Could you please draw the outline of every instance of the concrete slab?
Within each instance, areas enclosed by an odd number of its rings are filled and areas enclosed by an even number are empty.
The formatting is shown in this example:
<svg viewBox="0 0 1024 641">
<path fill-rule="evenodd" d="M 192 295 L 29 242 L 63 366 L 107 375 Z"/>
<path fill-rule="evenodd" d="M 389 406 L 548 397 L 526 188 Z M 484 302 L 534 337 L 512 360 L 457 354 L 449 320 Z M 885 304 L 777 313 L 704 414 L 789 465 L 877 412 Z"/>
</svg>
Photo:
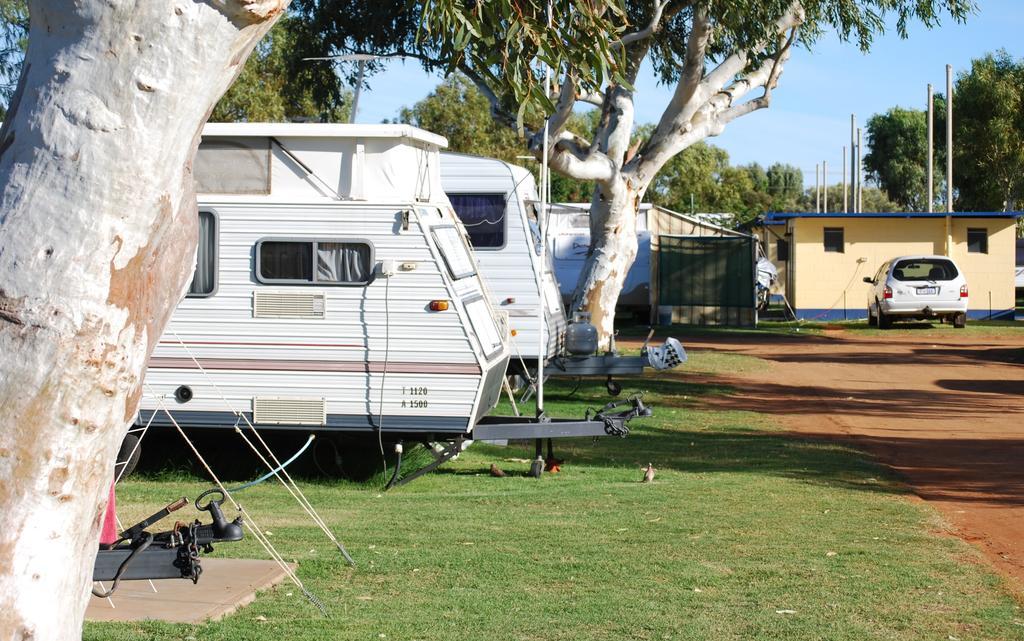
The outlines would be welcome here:
<svg viewBox="0 0 1024 641">
<path fill-rule="evenodd" d="M 254 601 L 257 591 L 271 587 L 285 580 L 288 576 L 276 562 L 266 560 L 230 559 L 207 558 L 202 560 L 203 573 L 197 585 L 186 579 L 165 579 L 153 581 L 156 593 L 148 581 L 123 581 L 110 600 L 91 596 L 85 619 L 92 621 L 131 621 L 154 620 L 182 623 L 199 623 L 209 620 L 217 620 Z"/>
</svg>

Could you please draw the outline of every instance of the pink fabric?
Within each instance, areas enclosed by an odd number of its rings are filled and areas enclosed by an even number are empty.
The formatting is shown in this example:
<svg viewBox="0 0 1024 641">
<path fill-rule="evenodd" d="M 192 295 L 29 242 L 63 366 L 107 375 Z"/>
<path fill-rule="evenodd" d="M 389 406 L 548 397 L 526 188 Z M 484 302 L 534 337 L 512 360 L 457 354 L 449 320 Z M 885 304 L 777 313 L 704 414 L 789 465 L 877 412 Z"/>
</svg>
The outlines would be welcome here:
<svg viewBox="0 0 1024 641">
<path fill-rule="evenodd" d="M 116 521 L 116 504 L 114 488 L 114 483 L 111 483 L 103 524 L 99 541 L 101 545 L 108 545 L 114 543 L 119 537 Z"/>
</svg>

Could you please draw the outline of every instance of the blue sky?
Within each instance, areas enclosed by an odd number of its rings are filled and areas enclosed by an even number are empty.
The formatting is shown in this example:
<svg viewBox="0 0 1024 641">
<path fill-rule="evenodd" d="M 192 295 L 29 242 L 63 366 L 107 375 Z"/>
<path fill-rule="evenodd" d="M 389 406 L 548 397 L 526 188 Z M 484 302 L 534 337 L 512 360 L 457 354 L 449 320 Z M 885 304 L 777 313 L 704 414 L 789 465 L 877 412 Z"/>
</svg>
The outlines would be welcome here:
<svg viewBox="0 0 1024 641">
<path fill-rule="evenodd" d="M 937 92 L 945 92 L 945 64 L 953 64 L 955 72 L 969 68 L 971 59 L 1003 47 L 1016 57 L 1024 57 L 1024 0 L 978 0 L 979 11 L 964 24 L 957 24 L 947 17 L 940 27 L 930 30 L 914 24 L 907 40 L 900 39 L 894 29 L 877 38 L 870 53 L 864 54 L 854 45 L 840 42 L 833 34 L 818 41 L 813 51 L 799 50 L 793 53 L 773 97 L 772 107 L 741 118 L 730 124 L 722 135 L 709 141 L 726 149 L 734 163 L 759 162 L 766 165 L 780 160 L 802 168 L 807 185 L 813 185 L 816 162 L 828 161 L 831 182 L 841 181 L 842 146 L 848 143 L 850 113 L 855 113 L 861 126 L 867 117 L 895 105 L 917 108 L 926 106 L 926 84 L 933 83 Z M 411 105 L 429 93 L 441 79 L 427 74 L 417 64 L 394 61 L 386 72 L 371 79 L 371 89 L 363 93 L 359 110 L 359 122 L 376 122 L 396 116 L 400 107 Z M 649 71 L 637 79 L 637 122 L 656 122 L 672 90 L 659 84 Z"/>
</svg>

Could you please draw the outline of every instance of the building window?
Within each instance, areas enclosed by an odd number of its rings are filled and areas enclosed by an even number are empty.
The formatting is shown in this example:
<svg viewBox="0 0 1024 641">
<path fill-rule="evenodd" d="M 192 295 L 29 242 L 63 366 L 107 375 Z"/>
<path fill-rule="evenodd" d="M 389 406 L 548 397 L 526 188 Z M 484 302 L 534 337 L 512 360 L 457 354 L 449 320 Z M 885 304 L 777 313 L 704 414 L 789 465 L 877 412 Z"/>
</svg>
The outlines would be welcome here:
<svg viewBox="0 0 1024 641">
<path fill-rule="evenodd" d="M 969 228 L 967 231 L 967 248 L 969 253 L 979 253 L 988 254 L 988 236 L 987 229 L 983 228 Z"/>
<path fill-rule="evenodd" d="M 457 215 L 467 230 L 473 249 L 499 249 L 505 246 L 506 212 L 507 199 L 505 194 L 462 194 L 455 193 L 447 195 Z"/>
<path fill-rule="evenodd" d="M 365 285 L 370 281 L 373 271 L 374 259 L 372 246 L 367 241 L 326 239 L 308 240 L 268 240 L 259 241 L 256 248 L 257 270 L 257 280 L 262 283 L 334 285 Z"/>
<path fill-rule="evenodd" d="M 187 296 L 192 297 L 208 297 L 216 293 L 218 269 L 218 221 L 216 215 L 213 211 L 204 210 L 199 212 L 198 231 L 198 242 L 195 272 Z"/>
<path fill-rule="evenodd" d="M 824 230 L 824 252 L 844 253 L 844 228 L 832 228 L 826 227 Z"/>
<path fill-rule="evenodd" d="M 781 262 L 789 261 L 790 257 L 790 248 L 789 241 L 781 238 L 776 241 L 776 259 Z"/>
</svg>

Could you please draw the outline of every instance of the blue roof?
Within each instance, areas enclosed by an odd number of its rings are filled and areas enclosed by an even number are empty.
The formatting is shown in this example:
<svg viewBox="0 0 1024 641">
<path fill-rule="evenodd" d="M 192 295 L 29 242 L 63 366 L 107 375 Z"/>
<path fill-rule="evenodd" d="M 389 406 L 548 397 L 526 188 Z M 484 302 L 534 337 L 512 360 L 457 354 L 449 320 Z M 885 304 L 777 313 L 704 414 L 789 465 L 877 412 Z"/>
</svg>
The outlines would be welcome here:
<svg viewBox="0 0 1024 641">
<path fill-rule="evenodd" d="M 824 218 L 943 218 L 948 215 L 954 218 L 1017 218 L 1024 217 L 1024 212 L 955 212 L 948 214 L 944 212 L 863 212 L 845 213 L 847 212 L 825 213 L 803 212 L 769 212 L 765 215 L 764 224 L 778 224 L 785 220 L 795 218 L 813 218 L 817 217 Z"/>
</svg>

